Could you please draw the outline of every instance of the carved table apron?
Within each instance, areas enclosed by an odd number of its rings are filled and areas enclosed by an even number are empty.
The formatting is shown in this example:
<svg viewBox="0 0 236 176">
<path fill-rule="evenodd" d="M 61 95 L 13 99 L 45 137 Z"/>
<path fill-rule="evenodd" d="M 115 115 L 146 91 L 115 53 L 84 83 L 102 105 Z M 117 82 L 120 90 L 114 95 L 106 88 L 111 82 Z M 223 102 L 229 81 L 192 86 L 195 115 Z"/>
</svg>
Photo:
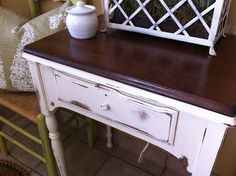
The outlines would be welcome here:
<svg viewBox="0 0 236 176">
<path fill-rule="evenodd" d="M 79 113 L 144 140 L 165 150 L 177 157 L 193 176 L 209 176 L 214 165 L 220 149 L 230 126 L 235 126 L 236 120 L 228 113 L 228 107 L 222 106 L 215 110 L 219 105 L 214 102 L 210 105 L 209 101 L 205 105 L 196 99 L 196 104 L 187 102 L 188 96 L 182 95 L 185 99 L 181 102 L 181 98 L 176 98 L 169 92 L 170 96 L 166 95 L 166 90 L 159 88 L 160 93 L 152 91 L 152 85 L 146 82 L 149 88 L 136 80 L 122 79 L 121 73 L 113 72 L 114 80 L 110 75 L 106 76 L 93 69 L 96 65 L 91 66 L 91 72 L 89 66 L 83 67 L 71 64 L 65 59 L 65 63 L 56 60 L 60 58 L 76 58 L 75 51 L 70 53 L 70 47 L 78 44 L 78 55 L 81 54 L 81 61 L 76 62 L 80 65 L 84 65 L 82 56 L 90 57 L 91 51 L 97 53 L 92 46 L 82 48 L 87 41 L 77 41 L 69 37 L 67 31 L 49 37 L 27 47 L 23 55 L 29 62 L 30 68 L 38 96 L 42 113 L 46 116 L 46 121 L 52 143 L 54 153 L 61 175 L 66 176 L 66 172 L 63 151 L 57 126 L 57 121 L 53 114 L 54 110 L 59 107 L 63 107 Z M 101 35 L 101 41 L 106 34 L 98 34 L 99 35 L 90 41 L 98 45 L 99 51 L 103 51 L 105 43 L 97 43 Z M 65 42 L 65 48 L 64 54 L 58 55 L 54 55 L 60 50 L 64 50 L 63 46 L 50 46 L 59 44 L 57 40 L 62 41 L 70 41 L 70 43 Z M 206 80 L 198 80 L 200 84 L 196 85 L 197 90 L 201 89 Z M 201 68 L 202 75 L 209 70 L 202 64 Z M 126 56 L 130 56 L 130 47 L 126 51 Z M 112 61 L 106 60 L 106 64 L 113 65 Z M 122 59 L 124 53 L 120 53 L 120 59 Z M 41 43 L 51 43 L 46 46 Z M 49 58 L 50 54 L 55 60 Z M 47 53 L 43 50 L 47 47 Z M 175 90 L 171 88 L 173 95 Z M 155 57 L 155 52 L 151 55 Z M 94 60 L 101 56 L 97 56 Z"/>
</svg>

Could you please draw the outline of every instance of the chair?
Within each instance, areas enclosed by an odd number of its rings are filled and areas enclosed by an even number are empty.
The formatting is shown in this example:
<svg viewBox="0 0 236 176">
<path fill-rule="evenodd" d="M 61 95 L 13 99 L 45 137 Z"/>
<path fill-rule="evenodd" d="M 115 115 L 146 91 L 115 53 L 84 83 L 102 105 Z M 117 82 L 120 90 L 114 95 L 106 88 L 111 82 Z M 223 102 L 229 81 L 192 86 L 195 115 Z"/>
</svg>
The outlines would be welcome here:
<svg viewBox="0 0 236 176">
<path fill-rule="evenodd" d="M 22 134 L 29 138 L 35 142 L 41 145 L 43 150 L 43 156 L 42 156 L 34 151 L 28 146 L 26 146 L 13 137 L 3 131 L 1 127 L 0 131 L 0 149 L 3 156 L 8 154 L 6 143 L 5 141 L 6 139 L 15 144 L 33 156 L 45 163 L 48 171 L 48 176 L 55 176 L 57 175 L 55 162 L 53 156 L 50 143 L 50 139 L 49 139 L 44 117 L 40 112 L 40 111 L 37 99 L 34 93 L 16 93 L 0 90 L 0 105 L 11 110 L 12 111 L 18 114 L 18 116 L 14 116 L 11 118 L 4 117 L 4 115 L 0 115 L 0 122 L 7 126 L 12 128 Z M 21 128 L 14 123 L 19 116 L 26 119 L 35 124 L 37 124 L 40 138 L 34 135 Z M 86 123 L 81 127 L 74 133 L 77 137 L 82 128 L 83 129 L 87 130 L 89 145 L 91 146 L 93 145 L 92 122 L 91 120 L 85 118 Z M 70 112 L 71 114 L 71 118 L 69 118 L 68 123 L 72 121 L 72 118 L 78 120 L 74 117 L 79 116 L 75 113 Z M 71 141 L 71 136 L 67 142 L 67 147 Z M 83 117 L 78 119 L 84 119 Z M 67 122 L 63 123 L 67 124 Z M 3 127 L 3 125 L 0 126 Z"/>
<path fill-rule="evenodd" d="M 42 146 L 43 150 L 43 156 L 42 156 L 23 144 L 18 141 L 0 129 L 0 147 L 2 155 L 7 155 L 8 153 L 6 144 L 5 139 L 10 141 L 29 153 L 40 160 L 46 164 L 48 171 L 48 176 L 56 176 L 56 168 L 55 163 L 52 152 L 49 139 L 44 117 L 40 112 L 38 103 L 36 98 L 33 93 L 15 93 L 7 92 L 0 90 L 0 104 L 5 107 L 15 112 L 22 117 L 27 119 L 33 123 L 37 124 L 40 138 L 35 136 L 23 129 L 14 124 L 16 117 L 12 117 L 12 121 L 6 117 L 0 114 L 0 121 L 6 125 L 14 129 Z"/>
</svg>

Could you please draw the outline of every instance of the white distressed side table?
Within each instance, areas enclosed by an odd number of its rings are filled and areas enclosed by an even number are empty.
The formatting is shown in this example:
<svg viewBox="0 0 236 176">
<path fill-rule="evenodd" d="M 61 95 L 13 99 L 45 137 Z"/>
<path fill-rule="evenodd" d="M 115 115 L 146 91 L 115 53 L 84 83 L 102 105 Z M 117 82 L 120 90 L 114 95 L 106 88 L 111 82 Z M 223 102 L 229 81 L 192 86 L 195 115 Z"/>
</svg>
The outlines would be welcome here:
<svg viewBox="0 0 236 176">
<path fill-rule="evenodd" d="M 236 59 L 232 56 L 236 45 L 236 37 L 232 36 L 219 42 L 220 53 L 214 59 L 209 58 L 207 49 L 201 46 L 189 45 L 129 32 L 110 30 L 106 33 L 98 33 L 96 37 L 88 40 L 77 40 L 70 37 L 67 31 L 60 32 L 25 47 L 23 57 L 28 60 L 39 99 L 42 113 L 46 116 L 46 121 L 54 153 L 61 175 L 67 176 L 63 152 L 57 125 L 57 120 L 53 114 L 54 110 L 60 107 L 66 108 L 79 113 L 155 145 L 174 155 L 193 176 L 209 176 L 215 166 L 216 172 L 225 176 L 235 176 L 236 149 L 236 143 L 234 139 L 236 134 L 236 93 Z"/>
</svg>

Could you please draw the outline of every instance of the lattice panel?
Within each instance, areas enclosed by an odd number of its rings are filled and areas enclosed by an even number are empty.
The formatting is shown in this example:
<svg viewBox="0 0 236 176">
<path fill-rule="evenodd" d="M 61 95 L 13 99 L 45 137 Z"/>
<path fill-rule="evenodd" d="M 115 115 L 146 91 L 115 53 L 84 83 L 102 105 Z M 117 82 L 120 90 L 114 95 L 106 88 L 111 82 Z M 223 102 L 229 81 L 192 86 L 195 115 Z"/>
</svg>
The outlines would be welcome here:
<svg viewBox="0 0 236 176">
<path fill-rule="evenodd" d="M 230 7 L 230 2 L 232 1 L 228 0 L 225 0 L 223 6 L 220 20 L 217 34 L 218 34 L 217 38 L 219 38 L 223 33 L 224 35 L 224 31 L 226 24 L 228 16 L 229 9 Z"/>
<path fill-rule="evenodd" d="M 224 30 L 224 25 L 228 15 L 230 0 L 159 0 L 105 0 L 105 10 L 108 27 L 127 30 L 173 39 L 204 45 L 212 47 L 214 45 L 216 36 Z"/>
</svg>

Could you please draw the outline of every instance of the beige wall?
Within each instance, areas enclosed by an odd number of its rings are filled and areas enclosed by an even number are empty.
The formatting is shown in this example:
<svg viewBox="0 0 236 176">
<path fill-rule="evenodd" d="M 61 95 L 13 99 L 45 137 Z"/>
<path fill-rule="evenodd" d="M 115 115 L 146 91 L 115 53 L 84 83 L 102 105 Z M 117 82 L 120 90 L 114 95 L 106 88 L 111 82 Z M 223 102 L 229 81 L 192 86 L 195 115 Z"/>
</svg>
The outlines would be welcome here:
<svg viewBox="0 0 236 176">
<path fill-rule="evenodd" d="M 8 7 L 13 10 L 21 14 L 26 17 L 28 17 L 30 16 L 28 7 L 27 2 L 27 0 L 0 0 L 0 3 L 2 3 L 2 5 Z M 234 34 L 236 35 L 236 1 L 232 1 L 232 3 L 229 18 L 226 31 L 227 33 Z M 43 12 L 53 8 L 54 7 L 59 5 L 62 4 L 58 2 L 56 3 L 51 0 L 40 0 L 40 2 L 41 8 Z M 88 1 L 96 6 L 97 6 L 97 13 L 100 14 L 102 13 L 102 8 L 101 1 L 103 0 L 90 0 Z"/>
<path fill-rule="evenodd" d="M 0 1 L 4 7 L 6 7 L 18 13 L 27 18 L 30 18 L 30 14 L 28 6 L 28 0 L 0 0 Z M 43 12 L 47 11 L 62 4 L 62 2 L 54 2 L 51 0 L 40 0 L 40 8 L 42 11 Z"/>
<path fill-rule="evenodd" d="M 229 17 L 227 27 L 227 31 L 225 32 L 229 33 L 234 34 L 236 35 L 236 1 L 234 0 L 233 0 L 231 6 Z"/>
<path fill-rule="evenodd" d="M 28 6 L 28 0 L 0 0 L 0 6 L 2 3 L 2 6 L 6 7 L 18 13 L 27 18 L 30 18 L 30 14 Z M 64 3 L 62 2 L 55 2 L 52 0 L 40 0 L 40 8 L 42 12 L 45 12 L 58 6 Z M 96 6 L 98 6 L 98 14 L 101 14 L 101 6 L 98 0 L 94 0 L 90 0 L 90 3 L 93 3 L 93 1 Z"/>
<path fill-rule="evenodd" d="M 28 7 L 27 0 L 0 0 L 2 5 L 5 7 L 6 7 L 26 17 L 30 16 Z"/>
</svg>

